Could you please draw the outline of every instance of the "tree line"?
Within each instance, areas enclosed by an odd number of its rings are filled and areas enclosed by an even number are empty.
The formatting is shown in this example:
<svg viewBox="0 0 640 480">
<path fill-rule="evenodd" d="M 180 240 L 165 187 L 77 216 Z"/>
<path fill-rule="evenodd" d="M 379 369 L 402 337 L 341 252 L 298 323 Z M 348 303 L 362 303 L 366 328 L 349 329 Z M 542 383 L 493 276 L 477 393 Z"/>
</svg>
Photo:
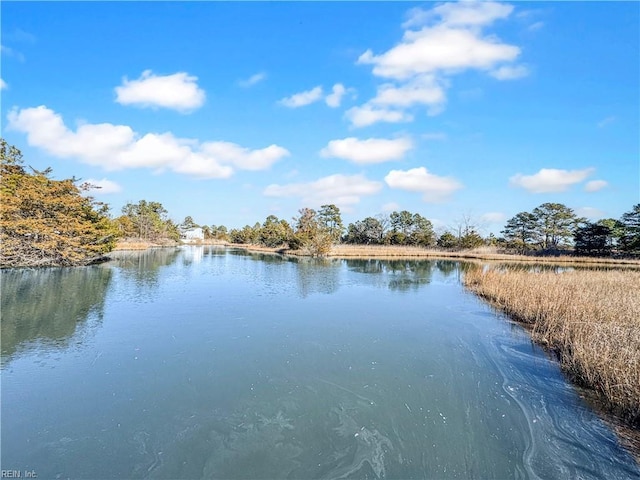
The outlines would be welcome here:
<svg viewBox="0 0 640 480">
<path fill-rule="evenodd" d="M 181 224 L 174 224 L 168 217 L 168 213 L 160 203 L 141 200 L 138 204 L 127 204 L 122 210 L 122 215 L 114 220 L 120 236 L 134 237 L 157 242 L 164 240 L 178 241 L 181 231 L 202 227 L 205 239 L 222 241 L 238 244 L 249 244 L 300 250 L 312 255 L 325 255 L 335 243 L 363 245 L 401 245 L 431 248 L 436 247 L 448 250 L 463 250 L 486 246 L 498 247 L 506 251 L 524 254 L 538 252 L 542 253 L 573 252 L 578 255 L 609 256 L 615 253 L 635 255 L 640 254 L 640 203 L 617 219 L 602 219 L 592 223 L 579 216 L 570 208 L 561 203 L 544 203 L 529 212 L 520 212 L 506 222 L 500 237 L 480 235 L 478 227 L 470 216 L 463 217 L 456 229 L 448 229 L 436 235 L 432 222 L 420 214 L 404 210 L 367 217 L 344 226 L 339 208 L 333 204 L 322 205 L 317 211 L 311 208 L 301 208 L 291 222 L 270 214 L 264 222 L 231 229 L 221 225 L 199 225 L 188 215 Z"/>
<path fill-rule="evenodd" d="M 443 230 L 439 235 L 435 233 L 432 222 L 418 213 L 413 213 L 405 210 L 363 218 L 344 227 L 339 208 L 334 205 L 322 205 L 318 211 L 308 208 L 301 209 L 292 224 L 273 215 L 268 216 L 264 222 L 229 230 L 223 226 L 204 227 L 206 238 L 222 240 L 238 244 L 252 244 L 270 247 L 284 247 L 296 250 L 302 248 L 313 254 L 322 254 L 327 252 L 332 244 L 339 243 L 366 245 L 401 245 L 427 247 L 436 247 L 448 250 L 463 250 L 486 246 L 493 246 L 512 253 L 574 253 L 578 255 L 607 256 L 614 254 L 640 255 L 640 204 L 636 205 L 619 219 L 604 219 L 593 222 L 578 216 L 571 208 L 559 203 L 544 203 L 529 212 L 521 212 L 507 221 L 499 237 L 492 235 L 483 237 L 472 218 L 465 216 L 456 229 Z"/>
<path fill-rule="evenodd" d="M 524 253 L 537 250 L 548 251 L 567 249 L 573 247 L 577 255 L 608 256 L 615 252 L 638 255 L 640 251 L 640 204 L 633 206 L 631 210 L 623 214 L 620 219 L 607 218 L 592 222 L 577 216 L 571 208 L 559 203 L 545 203 L 529 212 L 521 212 L 508 220 L 502 233 L 506 247 Z"/>
<path fill-rule="evenodd" d="M 241 244 L 253 244 L 301 251 L 305 254 L 316 256 L 327 255 L 333 244 L 340 243 L 364 245 L 403 245 L 454 250 L 469 249 L 487 245 L 518 253 L 572 251 L 579 255 L 608 256 L 613 254 L 640 255 L 640 203 L 617 219 L 610 218 L 592 222 L 578 216 L 571 208 L 559 203 L 544 203 L 529 212 L 521 212 L 507 221 L 498 239 L 492 234 L 485 238 L 468 215 L 456 228 L 436 234 L 432 222 L 420 214 L 404 210 L 367 217 L 344 226 L 339 208 L 333 204 L 322 205 L 319 209 L 301 208 L 291 222 L 270 214 L 262 223 L 230 229 L 222 225 L 200 226 L 189 215 L 179 224 L 172 221 L 167 210 L 159 202 L 143 200 L 125 205 L 118 217 L 112 217 L 106 204 L 96 201 L 87 192 L 93 187 L 74 178 L 59 180 L 51 179 L 51 168 L 41 171 L 25 168 L 21 152 L 0 138 L 0 173 L 2 181 L 0 191 L 0 267 L 86 264 L 112 250 L 119 238 L 133 238 L 156 243 L 177 243 L 183 231 L 198 227 L 202 228 L 205 239 Z"/>
</svg>

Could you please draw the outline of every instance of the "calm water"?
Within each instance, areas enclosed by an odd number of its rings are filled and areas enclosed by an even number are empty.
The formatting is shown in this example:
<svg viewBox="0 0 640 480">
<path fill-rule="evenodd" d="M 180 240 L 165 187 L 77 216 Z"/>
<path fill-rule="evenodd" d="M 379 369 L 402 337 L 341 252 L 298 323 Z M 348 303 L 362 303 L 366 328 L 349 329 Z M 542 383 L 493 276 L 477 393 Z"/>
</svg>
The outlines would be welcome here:
<svg viewBox="0 0 640 480">
<path fill-rule="evenodd" d="M 448 261 L 332 261 L 292 260 L 221 249 L 196 247 L 122 255 L 108 264 L 86 268 L 4 272 L 2 276 L 2 469 L 34 470 L 40 478 L 300 478 L 610 478 L 640 478 L 640 470 L 610 432 L 564 381 L 556 365 L 532 344 L 520 328 L 499 317 L 460 286 L 461 265 Z"/>
</svg>

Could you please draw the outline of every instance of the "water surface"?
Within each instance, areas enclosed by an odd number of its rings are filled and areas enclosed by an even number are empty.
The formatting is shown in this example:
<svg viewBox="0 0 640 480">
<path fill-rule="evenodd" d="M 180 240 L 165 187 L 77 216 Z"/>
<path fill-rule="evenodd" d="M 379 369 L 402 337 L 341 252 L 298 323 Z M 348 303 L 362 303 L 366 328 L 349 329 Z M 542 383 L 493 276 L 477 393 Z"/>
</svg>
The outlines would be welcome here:
<svg viewBox="0 0 640 480">
<path fill-rule="evenodd" d="M 459 280 L 465 265 L 450 261 L 389 261 L 288 259 L 206 246 L 120 254 L 112 263 L 86 268 L 6 271 L 2 279 L 2 469 L 35 470 L 40 478 L 403 478 L 640 478 L 640 471 L 609 430 L 566 383 L 556 365 L 534 346 L 523 329 L 500 317 L 462 288 Z"/>
</svg>

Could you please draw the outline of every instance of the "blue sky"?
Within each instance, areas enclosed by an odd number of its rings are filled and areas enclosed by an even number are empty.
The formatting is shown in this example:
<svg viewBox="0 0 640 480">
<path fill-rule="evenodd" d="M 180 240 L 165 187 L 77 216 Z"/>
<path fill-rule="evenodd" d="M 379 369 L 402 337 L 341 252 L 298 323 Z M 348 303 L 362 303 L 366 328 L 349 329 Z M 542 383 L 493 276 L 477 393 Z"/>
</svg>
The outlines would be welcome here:
<svg viewBox="0 0 640 480">
<path fill-rule="evenodd" d="M 508 218 L 546 202 L 560 202 L 591 219 L 619 216 L 640 201 L 640 4 L 636 2 L 517 2 L 511 3 L 297 2 L 285 3 L 145 2 L 63 3 L 1 2 L 2 136 L 22 150 L 28 164 L 39 169 L 51 166 L 56 179 L 74 176 L 104 186 L 93 195 L 110 205 L 115 216 L 124 204 L 144 199 L 161 202 L 177 222 L 190 214 L 197 223 L 238 227 L 263 221 L 270 213 L 290 221 L 299 208 L 334 203 L 341 208 L 345 223 L 402 208 L 429 217 L 440 232 L 470 216 L 485 234 L 500 231 Z"/>
</svg>

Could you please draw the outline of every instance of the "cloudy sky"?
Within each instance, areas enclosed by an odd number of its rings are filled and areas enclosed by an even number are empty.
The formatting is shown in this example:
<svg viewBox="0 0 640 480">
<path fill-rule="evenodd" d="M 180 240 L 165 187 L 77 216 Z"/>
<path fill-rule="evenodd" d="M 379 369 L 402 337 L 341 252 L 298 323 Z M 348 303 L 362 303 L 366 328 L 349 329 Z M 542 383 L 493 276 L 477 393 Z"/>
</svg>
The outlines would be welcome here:
<svg viewBox="0 0 640 480">
<path fill-rule="evenodd" d="M 545 202 L 562 202 L 588 218 L 618 217 L 640 201 L 640 69 L 639 46 L 640 5 L 636 2 L 393 3 L 389 2 L 273 3 L 146 2 L 64 3 L 1 2 L 2 136 L 22 150 L 28 165 L 41 169 L 52 166 L 55 178 L 75 176 L 103 187 L 94 194 L 118 215 L 123 204 L 144 199 L 162 202 L 176 222 L 190 214 L 198 223 L 238 227 L 264 220 L 271 213 L 290 221 L 299 208 L 336 203 L 347 223 L 380 213 L 403 209 L 422 214 L 442 229 L 470 215 L 488 231 L 498 233 L 507 218 Z"/>
</svg>

